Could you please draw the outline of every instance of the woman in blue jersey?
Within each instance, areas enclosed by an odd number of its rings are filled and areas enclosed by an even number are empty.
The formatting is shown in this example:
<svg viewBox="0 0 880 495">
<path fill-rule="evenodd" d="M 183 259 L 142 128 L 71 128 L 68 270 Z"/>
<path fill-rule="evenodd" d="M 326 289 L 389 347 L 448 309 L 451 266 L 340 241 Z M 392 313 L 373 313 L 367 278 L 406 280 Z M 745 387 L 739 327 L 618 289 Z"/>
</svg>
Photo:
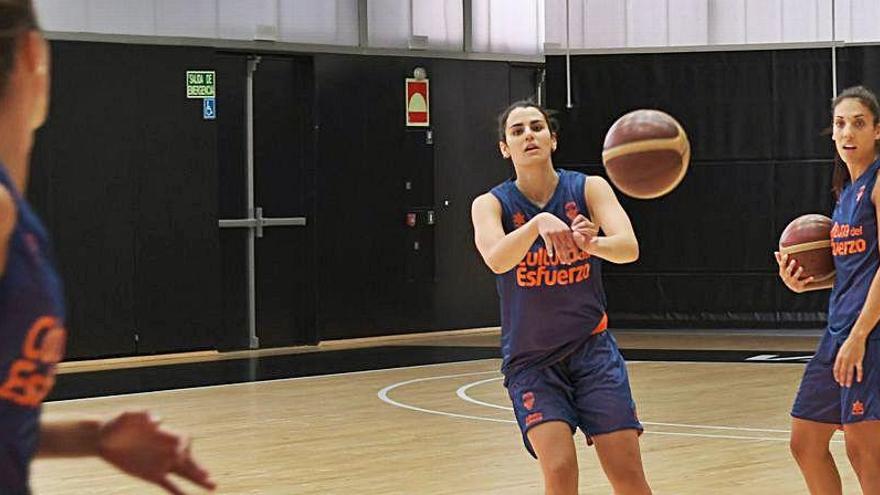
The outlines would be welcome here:
<svg viewBox="0 0 880 495">
<path fill-rule="evenodd" d="M 34 456 L 98 456 L 125 472 L 156 484 L 171 493 L 182 493 L 170 476 L 175 474 L 210 489 L 215 487 L 208 474 L 192 457 L 187 438 L 159 426 L 159 421 L 147 412 L 126 412 L 109 419 L 78 419 L 51 421 L 41 419 L 41 403 L 52 387 L 57 363 L 62 358 L 65 343 L 64 306 L 60 280 L 49 256 L 50 246 L 45 229 L 22 195 L 27 183 L 30 154 L 35 132 L 46 119 L 49 91 L 49 47 L 39 30 L 31 0 L 0 0 L 0 493 L 8 495 L 29 494 L 29 467 Z"/>
<path fill-rule="evenodd" d="M 576 494 L 578 489 L 578 467 L 573 433 L 579 427 L 594 446 L 606 474 L 617 495 L 651 494 L 642 467 L 638 438 L 642 430 L 631 394 L 625 364 L 612 336 L 606 330 L 605 297 L 601 280 L 601 259 L 621 264 L 637 260 L 639 248 L 630 221 L 607 182 L 603 178 L 553 168 L 552 154 L 558 144 L 553 121 L 542 107 L 525 101 L 512 104 L 499 118 L 499 145 L 502 156 L 512 161 L 517 177 L 501 184 L 473 201 L 472 214 L 476 245 L 486 264 L 497 276 L 497 286 L 501 302 L 503 373 L 526 449 L 539 460 L 547 494 Z"/>
<path fill-rule="evenodd" d="M 836 275 L 832 281 L 815 282 L 812 277 L 802 277 L 802 269 L 784 255 L 776 254 L 780 275 L 785 284 L 796 293 L 832 287 L 828 311 L 828 325 L 815 354 L 806 368 L 792 411 L 791 449 L 812 494 L 834 495 L 842 493 L 841 481 L 828 445 L 836 430 L 843 428 L 848 458 L 858 477 L 863 493 L 880 494 L 880 348 L 880 332 L 875 331 L 880 319 L 880 287 L 877 219 L 880 206 L 880 188 L 875 187 L 880 166 L 878 159 L 878 141 L 880 137 L 880 108 L 875 94 L 860 86 L 846 89 L 832 101 L 833 127 L 832 137 L 836 149 L 833 188 L 836 199 L 831 237 Z"/>
</svg>

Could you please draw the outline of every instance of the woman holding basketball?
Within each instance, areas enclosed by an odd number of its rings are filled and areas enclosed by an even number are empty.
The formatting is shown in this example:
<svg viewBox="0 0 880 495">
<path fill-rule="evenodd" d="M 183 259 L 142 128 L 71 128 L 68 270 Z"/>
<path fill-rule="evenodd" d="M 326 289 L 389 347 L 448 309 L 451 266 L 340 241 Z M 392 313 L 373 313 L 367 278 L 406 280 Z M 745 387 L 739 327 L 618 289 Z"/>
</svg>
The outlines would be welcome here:
<svg viewBox="0 0 880 495">
<path fill-rule="evenodd" d="M 875 94 L 860 86 L 846 89 L 832 100 L 833 130 L 832 138 L 836 149 L 833 188 L 837 200 L 833 215 L 832 246 L 856 240 L 863 250 L 834 250 L 835 278 L 825 282 L 815 282 L 812 277 L 802 277 L 803 270 L 785 255 L 776 254 L 780 277 L 791 290 L 800 292 L 831 287 L 827 327 L 815 355 L 807 366 L 792 409 L 791 449 L 812 494 L 842 494 L 841 479 L 828 447 L 834 431 L 843 428 L 847 454 L 865 494 L 880 494 L 880 349 L 880 332 L 875 331 L 880 319 L 880 286 L 877 218 L 880 207 L 880 188 L 875 187 L 880 169 L 878 158 L 878 142 L 880 135 L 880 106 Z"/>
<path fill-rule="evenodd" d="M 608 183 L 601 178 L 554 168 L 551 156 L 558 144 L 553 121 L 542 107 L 523 100 L 510 106 L 499 118 L 499 147 L 502 155 L 513 162 L 517 178 L 502 183 L 474 200 L 472 212 L 476 246 L 486 263 L 496 275 L 502 310 L 502 370 L 525 446 L 540 462 L 547 494 L 576 494 L 578 489 L 578 468 L 573 434 L 578 426 L 585 433 L 588 443 L 596 446 L 598 456 L 616 495 L 651 494 L 642 467 L 638 438 L 642 430 L 631 394 L 626 367 L 613 337 L 606 330 L 605 297 L 601 280 L 601 259 L 624 264 L 638 259 L 638 245 L 630 221 Z"/>
</svg>

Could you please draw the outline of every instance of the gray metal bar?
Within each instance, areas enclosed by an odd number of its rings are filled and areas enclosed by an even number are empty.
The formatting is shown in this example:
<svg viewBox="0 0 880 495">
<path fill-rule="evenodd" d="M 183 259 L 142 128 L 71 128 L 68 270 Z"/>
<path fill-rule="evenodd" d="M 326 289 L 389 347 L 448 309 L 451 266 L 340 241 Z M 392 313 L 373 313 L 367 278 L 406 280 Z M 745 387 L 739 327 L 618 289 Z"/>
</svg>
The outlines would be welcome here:
<svg viewBox="0 0 880 495">
<path fill-rule="evenodd" d="M 262 208 L 258 206 L 255 210 L 255 217 L 257 224 L 256 229 L 256 238 L 263 238 L 263 225 Z"/>
<path fill-rule="evenodd" d="M 413 0 L 409 0 L 408 5 L 409 28 L 409 35 L 408 42 L 411 41 L 414 34 L 414 30 L 413 7 Z"/>
<path fill-rule="evenodd" d="M 252 56 L 247 62 L 246 127 L 246 152 L 247 156 L 246 185 L 246 199 L 249 218 L 253 218 L 254 198 L 254 152 L 253 119 L 254 112 L 253 105 L 253 90 L 254 76 L 261 59 L 259 56 Z"/>
<path fill-rule="evenodd" d="M 832 41 L 830 52 L 831 50 L 832 88 L 832 98 L 836 97 L 838 93 L 837 86 L 837 72 L 836 41 L 836 9 L 835 0 L 831 0 L 831 43 Z"/>
<path fill-rule="evenodd" d="M 538 105 L 543 106 L 544 104 L 544 96 L 546 80 L 546 69 L 540 68 L 538 74 L 538 78 L 536 92 L 536 96 Z"/>
<path fill-rule="evenodd" d="M 570 11 L 569 0 L 566 0 L 565 4 L 566 12 L 565 19 L 566 17 L 566 49 L 565 53 L 566 69 L 566 77 L 567 99 L 566 107 L 570 109 L 573 108 L 571 93 L 571 74 L 570 59 L 571 55 L 570 38 Z"/>
<path fill-rule="evenodd" d="M 358 0 L 358 25 L 359 29 L 358 34 L 358 46 L 361 48 L 367 48 L 369 44 L 368 29 L 369 28 L 368 21 L 368 9 L 367 0 Z"/>
<path fill-rule="evenodd" d="M 247 66 L 246 119 L 247 189 L 246 193 L 248 217 L 254 219 L 254 141 L 253 137 L 254 103 L 254 75 L 260 61 L 258 55 L 248 59 Z M 248 229 L 247 252 L 248 318 L 249 348 L 254 349 L 259 348 L 259 340 L 256 331 L 255 246 L 255 228 Z"/>
<path fill-rule="evenodd" d="M 468 53 L 473 52 L 473 21 L 472 0 L 462 0 L 463 6 L 463 52 Z"/>
<path fill-rule="evenodd" d="M 257 221 L 254 219 L 222 219 L 218 221 L 220 228 L 253 228 L 257 226 Z"/>
<path fill-rule="evenodd" d="M 307 224 L 306 217 L 290 217 L 286 218 L 263 218 L 262 223 L 263 227 L 288 226 L 306 226 Z"/>
<path fill-rule="evenodd" d="M 220 228 L 264 228 L 280 226 L 307 226 L 307 217 L 287 217 L 269 218 L 261 216 L 253 219 L 221 219 L 218 222 Z"/>
</svg>

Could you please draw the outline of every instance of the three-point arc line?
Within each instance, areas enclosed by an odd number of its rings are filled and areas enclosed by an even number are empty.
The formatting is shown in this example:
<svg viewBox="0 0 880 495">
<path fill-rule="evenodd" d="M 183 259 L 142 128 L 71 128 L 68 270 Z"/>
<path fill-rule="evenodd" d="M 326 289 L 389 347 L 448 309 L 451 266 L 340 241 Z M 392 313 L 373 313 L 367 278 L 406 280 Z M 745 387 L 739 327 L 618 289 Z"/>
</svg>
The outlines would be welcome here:
<svg viewBox="0 0 880 495">
<path fill-rule="evenodd" d="M 642 421 L 643 425 L 648 426 L 667 427 L 698 430 L 785 434 L 786 437 L 759 436 L 659 431 L 649 428 L 645 429 L 646 434 L 738 440 L 761 441 L 789 441 L 790 430 L 740 427 L 719 425 L 705 425 Z M 498 374 L 498 371 L 482 371 L 411 379 L 389 385 L 381 389 L 377 395 L 380 400 L 393 406 L 413 411 L 453 418 L 499 423 L 516 424 L 515 420 L 472 415 L 431 409 L 401 402 L 390 397 L 390 392 L 399 388 L 418 383 L 489 374 Z M 478 380 L 459 387 L 456 391 L 456 395 L 462 400 L 479 406 L 513 412 L 511 407 L 478 400 L 468 396 L 468 390 L 474 387 L 503 379 L 499 375 L 491 378 Z M 843 440 L 831 440 L 841 444 Z"/>
</svg>

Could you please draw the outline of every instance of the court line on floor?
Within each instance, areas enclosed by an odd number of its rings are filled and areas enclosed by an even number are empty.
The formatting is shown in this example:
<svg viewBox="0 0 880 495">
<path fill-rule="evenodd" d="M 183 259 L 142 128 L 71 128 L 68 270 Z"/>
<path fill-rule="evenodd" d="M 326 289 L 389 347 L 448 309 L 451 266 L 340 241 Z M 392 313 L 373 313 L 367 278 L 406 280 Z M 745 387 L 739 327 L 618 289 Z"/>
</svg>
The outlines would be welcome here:
<svg viewBox="0 0 880 495">
<path fill-rule="evenodd" d="M 389 394 L 392 390 L 415 383 L 495 373 L 498 371 L 489 371 L 485 372 L 473 372 L 411 379 L 386 386 L 377 393 L 379 399 L 393 406 L 418 412 L 462 419 L 514 424 L 516 420 L 486 417 L 429 409 L 400 402 L 391 398 Z M 790 434 L 790 430 L 753 428 L 726 426 L 700 425 L 642 421 L 644 425 L 714 430 L 739 431 L 765 433 L 779 433 Z M 662 435 L 761 441 L 789 441 L 789 438 L 728 435 L 719 435 L 699 433 L 671 432 L 646 430 L 646 433 Z M 468 388 L 493 381 L 501 380 L 503 377 L 493 377 L 468 384 L 458 388 L 456 394 L 459 398 L 478 405 L 505 410 L 510 412 L 512 408 L 477 400 L 470 397 L 466 393 Z M 839 439 L 831 442 L 840 443 Z"/>
<path fill-rule="evenodd" d="M 686 428 L 717 430 L 747 431 L 751 432 L 772 433 L 782 433 L 789 434 L 791 430 L 753 428 L 724 426 L 717 426 L 686 424 L 657 422 L 641 421 L 643 425 L 658 426 L 662 426 Z M 502 380 L 504 377 L 496 377 L 475 382 L 461 386 L 456 390 L 456 395 L 463 400 L 477 405 L 504 410 L 510 412 L 514 411 L 512 407 L 482 401 L 473 398 L 466 393 L 470 388 L 490 382 Z"/>
<path fill-rule="evenodd" d="M 494 370 L 492 371 L 467 373 L 439 376 L 418 378 L 396 383 L 385 387 L 378 392 L 379 399 L 391 405 L 402 408 L 424 413 L 441 415 L 443 416 L 503 423 L 515 423 L 515 420 L 483 417 L 427 409 L 396 401 L 388 396 L 388 393 L 396 388 L 404 386 L 412 383 L 461 377 L 466 376 L 472 376 L 476 374 L 498 373 Z"/>
</svg>

